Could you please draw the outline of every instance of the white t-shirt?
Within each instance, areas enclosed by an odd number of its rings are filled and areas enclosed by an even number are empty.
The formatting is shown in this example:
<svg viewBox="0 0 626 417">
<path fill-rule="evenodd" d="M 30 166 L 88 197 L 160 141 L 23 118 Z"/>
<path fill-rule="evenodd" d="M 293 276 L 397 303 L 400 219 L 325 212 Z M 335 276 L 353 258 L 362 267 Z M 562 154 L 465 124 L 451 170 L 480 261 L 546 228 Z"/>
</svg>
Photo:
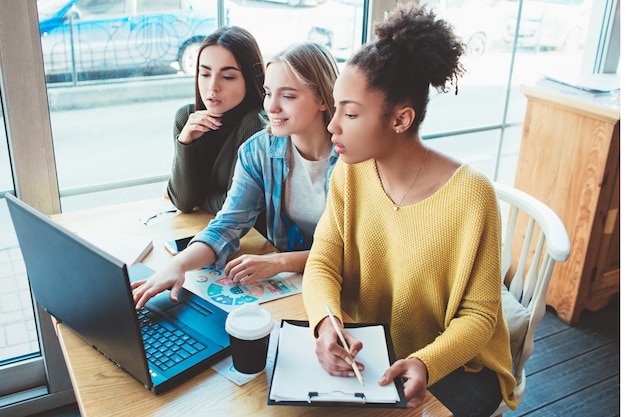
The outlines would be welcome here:
<svg viewBox="0 0 626 417">
<path fill-rule="evenodd" d="M 313 234 L 316 226 L 326 205 L 326 174 L 328 167 L 328 158 L 317 161 L 310 161 L 301 156 L 292 141 L 289 158 L 290 166 L 290 171 L 286 181 L 284 201 L 284 210 L 288 217 L 298 225 L 306 241 L 312 241 Z"/>
</svg>

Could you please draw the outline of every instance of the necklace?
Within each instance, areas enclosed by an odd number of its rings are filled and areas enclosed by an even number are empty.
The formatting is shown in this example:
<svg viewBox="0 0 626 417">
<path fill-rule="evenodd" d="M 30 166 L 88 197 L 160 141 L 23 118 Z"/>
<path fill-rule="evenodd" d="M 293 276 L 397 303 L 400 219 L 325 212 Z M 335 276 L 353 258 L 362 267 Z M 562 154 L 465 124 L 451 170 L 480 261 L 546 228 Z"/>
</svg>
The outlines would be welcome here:
<svg viewBox="0 0 626 417">
<path fill-rule="evenodd" d="M 394 211 L 398 211 L 407 194 L 409 190 L 413 188 L 429 153 L 429 148 L 426 148 L 426 151 L 422 160 L 422 162 L 418 168 L 411 184 L 404 192 L 401 198 L 397 204 L 389 194 L 382 175 L 377 163 L 375 163 L 377 174 L 380 180 L 383 187 L 383 190 L 389 199 L 393 204 L 392 209 Z"/>
</svg>

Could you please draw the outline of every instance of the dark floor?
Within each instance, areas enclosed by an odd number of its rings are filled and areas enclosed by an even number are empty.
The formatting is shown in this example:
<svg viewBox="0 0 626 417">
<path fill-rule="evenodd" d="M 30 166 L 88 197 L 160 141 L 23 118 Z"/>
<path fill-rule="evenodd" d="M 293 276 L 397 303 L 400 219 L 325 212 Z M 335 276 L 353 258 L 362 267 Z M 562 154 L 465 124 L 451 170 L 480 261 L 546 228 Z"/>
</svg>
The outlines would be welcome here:
<svg viewBox="0 0 626 417">
<path fill-rule="evenodd" d="M 606 417 L 619 416 L 620 370 L 619 344 L 620 330 L 620 304 L 618 298 L 607 307 L 597 312 L 583 312 L 577 325 L 569 326 L 560 320 L 550 308 L 537 329 L 535 336 L 535 351 L 526 365 L 527 385 L 524 399 L 517 410 L 505 413 L 504 417 L 530 416 L 537 417 L 557 416 L 562 417 Z M 31 417 L 80 417 L 77 406 L 70 406 L 46 413 L 38 414 Z"/>
<path fill-rule="evenodd" d="M 505 413 L 503 417 L 534 416 L 571 416 L 590 417 L 599 416 L 608 417 L 620 415 L 620 348 L 620 303 L 618 297 L 607 307 L 597 312 L 583 311 L 578 323 L 570 327 L 560 320 L 549 307 L 535 334 L 535 350 L 526 365 L 527 385 L 524 399 L 517 410 Z"/>
</svg>

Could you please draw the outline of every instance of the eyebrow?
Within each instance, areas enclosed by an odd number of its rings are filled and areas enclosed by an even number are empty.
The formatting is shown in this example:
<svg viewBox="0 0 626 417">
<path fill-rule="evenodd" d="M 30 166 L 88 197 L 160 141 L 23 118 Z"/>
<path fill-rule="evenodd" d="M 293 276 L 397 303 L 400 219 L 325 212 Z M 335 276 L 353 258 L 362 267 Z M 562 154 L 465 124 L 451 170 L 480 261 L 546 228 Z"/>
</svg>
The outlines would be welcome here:
<svg viewBox="0 0 626 417">
<path fill-rule="evenodd" d="M 218 69 L 221 71 L 226 71 L 231 70 L 240 71 L 240 69 L 234 66 L 226 66 Z M 212 70 L 213 69 L 209 66 L 200 64 L 200 67 L 208 70 Z"/>
<path fill-rule="evenodd" d="M 277 92 L 281 92 L 288 91 L 298 92 L 299 91 L 297 88 L 288 86 L 283 86 L 285 87 L 279 87 L 277 90 Z M 266 85 L 264 83 L 263 88 L 266 89 L 271 89 Z"/>
<path fill-rule="evenodd" d="M 341 105 L 354 104 L 354 105 L 363 106 L 362 104 L 357 101 L 349 99 L 344 99 L 346 100 L 342 100 L 337 104 Z"/>
</svg>

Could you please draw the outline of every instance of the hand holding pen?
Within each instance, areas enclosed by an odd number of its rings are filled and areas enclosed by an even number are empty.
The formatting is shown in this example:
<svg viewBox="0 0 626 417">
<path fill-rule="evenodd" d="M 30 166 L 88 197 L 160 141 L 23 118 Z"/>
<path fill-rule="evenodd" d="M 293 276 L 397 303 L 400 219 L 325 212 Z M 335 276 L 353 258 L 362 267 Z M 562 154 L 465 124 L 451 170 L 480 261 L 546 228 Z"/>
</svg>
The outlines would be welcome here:
<svg viewBox="0 0 626 417">
<path fill-rule="evenodd" d="M 364 369 L 362 364 L 358 363 L 354 358 L 358 352 L 362 349 L 362 343 L 350 336 L 350 334 L 341 328 L 329 307 L 327 307 L 327 311 L 329 311 L 328 320 L 323 321 L 323 325 L 319 329 L 319 336 L 316 343 L 316 352 L 319 362 L 326 371 L 332 375 L 345 377 L 356 376 L 361 384 L 364 384 L 361 372 Z"/>
<path fill-rule="evenodd" d="M 344 348 L 350 354 L 350 350 L 336 319 L 335 318 L 329 306 L 326 306 L 327 311 L 332 325 L 338 336 L 341 341 Z M 351 364 L 356 376 L 361 384 L 364 385 L 364 381 L 360 372 L 353 357 L 352 356 Z"/>
</svg>

